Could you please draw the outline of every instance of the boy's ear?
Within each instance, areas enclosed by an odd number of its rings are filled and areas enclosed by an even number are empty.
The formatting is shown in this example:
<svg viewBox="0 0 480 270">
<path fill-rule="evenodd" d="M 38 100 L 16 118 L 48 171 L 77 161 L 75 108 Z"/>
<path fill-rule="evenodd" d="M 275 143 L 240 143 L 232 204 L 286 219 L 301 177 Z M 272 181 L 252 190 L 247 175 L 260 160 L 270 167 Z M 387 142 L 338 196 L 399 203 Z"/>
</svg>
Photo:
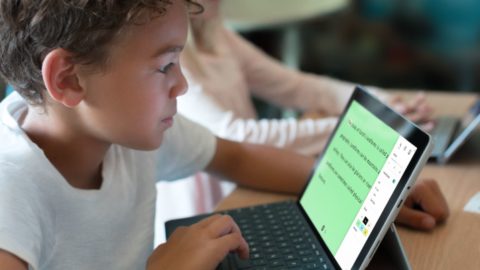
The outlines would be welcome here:
<svg viewBox="0 0 480 270">
<path fill-rule="evenodd" d="M 84 96 L 85 92 L 79 83 L 76 65 L 71 60 L 72 54 L 65 50 L 60 48 L 57 48 L 48 53 L 42 64 L 42 77 L 48 93 L 52 99 L 70 108 L 74 107 L 80 103 Z"/>
</svg>

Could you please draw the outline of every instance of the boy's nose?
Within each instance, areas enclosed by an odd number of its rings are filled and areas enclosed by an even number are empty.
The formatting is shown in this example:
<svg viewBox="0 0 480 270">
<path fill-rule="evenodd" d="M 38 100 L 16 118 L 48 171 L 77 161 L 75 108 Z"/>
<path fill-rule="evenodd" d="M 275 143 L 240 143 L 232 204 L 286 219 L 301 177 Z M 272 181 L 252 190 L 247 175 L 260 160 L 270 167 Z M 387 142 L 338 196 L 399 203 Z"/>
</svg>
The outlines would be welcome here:
<svg viewBox="0 0 480 270">
<path fill-rule="evenodd" d="M 179 72 L 177 82 L 171 91 L 171 98 L 175 98 L 182 95 L 186 93 L 188 88 L 188 84 L 187 81 L 182 72 Z"/>
</svg>

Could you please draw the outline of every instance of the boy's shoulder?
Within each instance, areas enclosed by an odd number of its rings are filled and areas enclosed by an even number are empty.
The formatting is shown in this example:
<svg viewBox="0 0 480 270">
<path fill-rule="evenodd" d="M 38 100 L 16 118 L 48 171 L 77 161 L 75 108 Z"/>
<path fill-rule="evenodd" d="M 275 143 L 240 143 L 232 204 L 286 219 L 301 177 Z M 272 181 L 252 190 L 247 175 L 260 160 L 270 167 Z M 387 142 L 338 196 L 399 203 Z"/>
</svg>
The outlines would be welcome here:
<svg viewBox="0 0 480 270">
<path fill-rule="evenodd" d="M 7 195 L 5 194 L 20 193 L 24 194 L 28 193 L 30 198 L 34 200 L 34 197 L 41 196 L 40 192 L 46 188 L 45 184 L 47 179 L 52 175 L 51 171 L 43 165 L 35 156 L 24 149 L 14 149 L 10 147 L 5 147 L 3 142 L 0 142 L 0 197 Z"/>
<path fill-rule="evenodd" d="M 14 184 L 19 185 L 25 182 L 19 179 L 27 177 L 37 178 L 48 172 L 43 163 L 44 156 L 42 151 L 31 142 L 19 126 L 16 119 L 27 106 L 17 94 L 12 94 L 0 103 L 0 186 L 10 185 Z"/>
</svg>

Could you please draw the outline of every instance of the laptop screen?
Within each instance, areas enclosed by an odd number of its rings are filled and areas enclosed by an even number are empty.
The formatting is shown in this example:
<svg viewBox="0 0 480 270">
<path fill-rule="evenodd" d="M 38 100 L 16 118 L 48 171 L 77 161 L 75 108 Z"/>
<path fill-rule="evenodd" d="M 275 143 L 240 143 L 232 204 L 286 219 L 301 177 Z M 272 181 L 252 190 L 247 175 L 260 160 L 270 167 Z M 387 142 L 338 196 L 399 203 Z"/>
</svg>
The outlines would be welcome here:
<svg viewBox="0 0 480 270">
<path fill-rule="evenodd" d="M 400 182 L 409 164 L 417 151 L 417 147 L 400 133 L 408 133 L 408 126 L 404 125 L 405 120 L 388 109 L 381 119 L 356 100 L 352 99 L 330 140 L 299 202 L 305 213 L 328 249 L 342 269 L 349 269 L 353 267 L 362 250 L 379 220 L 390 199 Z M 376 109 L 387 107 L 375 103 Z M 390 116 L 392 123 L 385 123 Z M 377 115 L 382 114 L 381 110 L 377 110 Z M 404 132 L 396 131 L 403 128 Z M 396 117 L 400 117 L 400 124 Z M 395 129 L 391 127 L 397 125 Z"/>
<path fill-rule="evenodd" d="M 457 136 L 450 144 L 443 154 L 440 156 L 438 161 L 441 163 L 445 163 L 449 161 L 449 160 L 458 149 L 472 136 L 474 132 L 480 124 L 480 99 L 475 102 L 475 103 L 470 109 L 468 113 L 464 116 L 461 122 L 461 127 L 455 135 Z"/>
</svg>

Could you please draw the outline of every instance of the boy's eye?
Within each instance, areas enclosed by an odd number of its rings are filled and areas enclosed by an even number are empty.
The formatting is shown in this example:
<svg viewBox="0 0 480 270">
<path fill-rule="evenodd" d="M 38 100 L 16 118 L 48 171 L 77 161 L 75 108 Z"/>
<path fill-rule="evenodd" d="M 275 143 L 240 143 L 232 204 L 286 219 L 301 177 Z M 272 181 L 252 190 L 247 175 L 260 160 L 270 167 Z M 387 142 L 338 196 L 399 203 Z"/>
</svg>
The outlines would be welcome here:
<svg viewBox="0 0 480 270">
<path fill-rule="evenodd" d="M 174 63 L 170 63 L 165 66 L 161 68 L 157 69 L 157 71 L 158 71 L 165 74 L 174 66 Z"/>
</svg>

